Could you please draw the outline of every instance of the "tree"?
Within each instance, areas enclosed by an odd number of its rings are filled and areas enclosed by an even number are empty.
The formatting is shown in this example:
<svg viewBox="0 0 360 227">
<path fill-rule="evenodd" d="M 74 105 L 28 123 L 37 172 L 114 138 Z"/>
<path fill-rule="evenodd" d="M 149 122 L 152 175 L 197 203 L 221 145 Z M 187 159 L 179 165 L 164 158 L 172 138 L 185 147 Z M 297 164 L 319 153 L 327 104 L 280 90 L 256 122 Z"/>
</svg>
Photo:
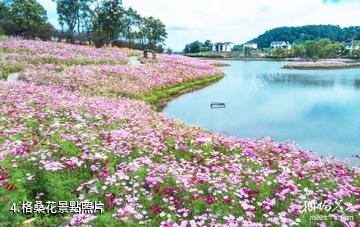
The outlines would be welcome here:
<svg viewBox="0 0 360 227">
<path fill-rule="evenodd" d="M 78 18 L 78 25 L 79 25 L 78 29 L 78 33 L 80 33 L 80 26 L 82 26 L 82 30 L 88 34 L 90 31 L 92 27 L 92 20 L 94 16 L 94 13 L 90 6 L 94 1 L 95 0 L 79 0 L 79 5 L 80 10 Z"/>
<path fill-rule="evenodd" d="M 42 40 L 44 41 L 48 40 L 53 36 L 55 32 L 55 28 L 49 23 L 45 23 L 38 27 L 37 26 L 36 33 L 36 37 L 38 37 Z"/>
<path fill-rule="evenodd" d="M 97 47 L 100 47 L 106 43 L 113 43 L 121 44 L 119 37 L 124 38 L 127 42 L 129 48 L 133 44 L 139 48 L 140 45 L 134 40 L 139 40 L 142 47 L 147 46 L 156 50 L 161 50 L 160 45 L 164 42 L 167 35 L 165 25 L 158 19 L 152 17 L 144 18 L 135 10 L 131 8 L 125 10 L 122 5 L 122 0 L 53 0 L 57 5 L 57 10 L 59 19 L 59 23 L 62 27 L 61 31 L 57 31 L 58 38 L 65 37 L 69 34 L 71 35 L 71 41 L 73 42 L 75 38 L 81 42 L 84 41 L 95 42 Z M 64 31 L 64 26 L 68 29 L 68 33 Z M 77 27 L 77 34 L 74 38 L 75 31 Z"/>
<path fill-rule="evenodd" d="M 212 42 L 210 40 L 206 40 L 202 46 L 200 51 L 202 52 L 206 52 L 211 50 L 211 48 Z"/>
<path fill-rule="evenodd" d="M 184 51 L 186 53 L 197 53 L 201 52 L 201 48 L 203 45 L 200 41 L 196 41 L 191 43 L 186 45 Z"/>
<path fill-rule="evenodd" d="M 95 1 L 93 0 L 53 0 L 57 5 L 58 20 L 61 27 L 62 33 L 65 33 L 64 26 L 66 25 L 68 33 L 66 33 L 71 42 L 75 42 L 74 41 L 75 28 L 77 28 L 77 32 L 76 39 L 80 40 L 80 42 L 88 37 L 90 32 L 92 28 L 93 17 L 94 13 L 90 5 Z M 87 34 L 81 34 L 85 32 Z"/>
<path fill-rule="evenodd" d="M 186 45 L 184 51 L 186 53 L 195 53 L 211 51 L 212 46 L 212 42 L 210 40 L 206 40 L 204 43 L 197 41 L 191 43 Z"/>
<path fill-rule="evenodd" d="M 10 15 L 10 10 L 7 4 L 4 3 L 6 2 L 0 2 L 0 35 L 2 34 L 6 34 L 13 33 L 13 31 L 12 31 L 15 27 L 16 26 L 15 23 L 10 20 L 9 21 Z"/>
<path fill-rule="evenodd" d="M 244 46 L 244 55 L 245 59 L 246 57 L 250 57 L 251 55 L 251 49 L 250 48 L 246 46 L 245 48 Z"/>
<path fill-rule="evenodd" d="M 25 1 L 21 0 L 13 0 L 11 4 L 10 16 L 11 20 L 15 23 L 17 27 L 17 31 L 15 31 L 15 35 L 20 35 L 25 37 L 29 37 L 33 38 L 38 37 L 39 33 L 39 29 L 44 29 L 45 27 L 49 30 L 50 24 L 47 24 L 47 14 L 45 9 L 35 0 L 29 0 Z"/>
<path fill-rule="evenodd" d="M 141 21 L 142 19 L 140 15 L 133 9 L 130 7 L 129 9 L 125 11 L 123 20 L 124 26 L 124 35 L 128 42 L 128 47 L 131 48 L 131 42 L 137 35 L 137 31 L 136 33 L 135 29 L 140 27 L 138 26 L 141 25 Z"/>
<path fill-rule="evenodd" d="M 298 44 L 294 44 L 296 45 L 293 45 L 291 52 L 292 55 L 296 57 L 298 57 L 305 58 L 306 56 L 306 50 L 304 46 L 305 45 Z"/>
<path fill-rule="evenodd" d="M 66 24 L 70 33 L 73 33 L 76 25 L 79 21 L 80 9 L 80 5 L 79 1 L 75 0 L 52 0 L 56 2 L 57 6 L 58 19 L 60 24 Z M 71 38 L 73 42 L 73 37 L 71 37 Z"/>
<path fill-rule="evenodd" d="M 351 57 L 352 57 L 356 59 L 360 59 L 360 49 L 355 49 L 357 50 L 353 50 L 351 53 Z"/>
<path fill-rule="evenodd" d="M 119 35 L 123 28 L 123 18 L 124 10 L 122 6 L 122 0 L 104 0 L 98 4 L 95 9 L 95 15 L 94 30 L 98 33 L 105 34 L 107 38 L 113 42 L 119 37 Z"/>
<path fill-rule="evenodd" d="M 147 42 L 148 48 L 155 49 L 157 45 L 162 44 L 165 40 L 167 38 L 167 34 L 165 25 L 158 19 L 151 17 L 149 17 L 144 19 L 145 23 L 144 36 L 146 38 Z"/>
<path fill-rule="evenodd" d="M 341 42 L 333 42 L 329 39 L 319 39 L 317 40 L 309 40 L 302 43 L 300 43 L 293 45 L 293 47 L 291 51 L 291 56 L 305 58 L 317 59 L 322 58 L 332 58 L 337 57 L 342 55 L 345 56 L 349 54 L 344 48 Z M 278 54 L 279 56 L 279 53 L 273 53 L 274 55 Z"/>
<path fill-rule="evenodd" d="M 9 35 L 17 35 L 17 34 L 19 31 L 19 29 L 17 25 L 11 20 L 7 19 L 1 19 L 0 22 L 0 26 L 2 29 L 4 33 L 4 34 Z"/>
<path fill-rule="evenodd" d="M 187 53 L 199 53 L 201 50 L 202 43 L 199 41 L 195 41 L 191 43 L 186 45 L 184 52 Z"/>
<path fill-rule="evenodd" d="M 231 50 L 234 51 L 242 51 L 244 49 L 243 46 L 244 45 L 235 45 L 233 49 Z"/>
<path fill-rule="evenodd" d="M 7 4 L 4 3 L 6 2 L 0 2 L 0 20 L 4 19 L 8 19 L 10 16 L 10 10 Z"/>
<path fill-rule="evenodd" d="M 136 18 L 135 23 L 136 29 L 137 31 L 135 35 L 137 40 L 139 40 L 142 47 L 143 49 L 145 45 L 145 38 L 146 28 L 145 21 L 146 23 L 146 18 L 145 18 L 140 15 L 137 15 L 140 17 Z"/>
<path fill-rule="evenodd" d="M 289 55 L 289 53 L 290 51 L 286 49 L 282 48 L 274 48 L 276 49 L 272 49 L 271 52 L 271 56 L 274 57 L 281 58 L 288 57 Z"/>
</svg>

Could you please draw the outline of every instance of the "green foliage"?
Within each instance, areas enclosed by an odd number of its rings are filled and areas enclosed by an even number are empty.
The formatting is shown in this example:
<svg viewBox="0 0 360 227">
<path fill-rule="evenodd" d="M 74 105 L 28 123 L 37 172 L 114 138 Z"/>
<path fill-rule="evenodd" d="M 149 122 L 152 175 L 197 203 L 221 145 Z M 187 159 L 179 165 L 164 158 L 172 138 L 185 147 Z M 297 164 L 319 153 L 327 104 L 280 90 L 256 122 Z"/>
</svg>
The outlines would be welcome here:
<svg viewBox="0 0 360 227">
<path fill-rule="evenodd" d="M 291 43 L 301 43 L 307 41 L 305 40 L 329 39 L 332 41 L 346 41 L 354 39 L 360 35 L 360 26 L 349 27 L 347 28 L 342 28 L 338 26 L 330 25 L 306 25 L 308 26 L 290 27 L 281 27 L 277 28 L 267 31 L 263 34 L 250 41 L 256 43 L 257 43 L 259 48 L 264 48 L 269 47 L 272 41 L 280 41 L 278 40 L 288 41 Z"/>
<path fill-rule="evenodd" d="M 56 226 L 65 222 L 65 220 L 61 214 L 48 216 L 49 215 L 38 215 L 34 214 L 28 215 L 18 213 L 11 215 L 10 209 L 12 204 L 15 203 L 18 210 L 19 209 L 23 201 L 29 201 L 33 203 L 39 200 L 44 202 L 47 201 L 77 201 L 77 195 L 71 192 L 75 191 L 79 184 L 83 183 L 91 178 L 93 176 L 84 168 L 77 171 L 68 170 L 61 172 L 50 172 L 45 170 L 41 170 L 37 168 L 32 168 L 33 164 L 31 161 L 19 160 L 22 166 L 10 171 L 10 175 L 15 179 L 20 179 L 22 180 L 10 182 L 17 185 L 19 189 L 9 192 L 4 189 L 0 189 L 0 198 L 3 198 L 4 195 L 11 200 L 3 206 L 0 206 L 0 222 L 2 226 L 7 223 L 2 221 L 6 220 L 10 223 L 19 223 L 29 219 L 35 217 L 36 226 Z M 28 173 L 35 177 L 30 181 L 25 180 Z M 42 193 L 44 195 L 39 197 Z"/>
<path fill-rule="evenodd" d="M 57 12 L 59 16 L 59 23 L 62 24 L 66 23 L 67 26 L 71 33 L 72 32 L 73 32 L 75 28 L 78 19 L 80 7 L 79 1 L 77 1 L 71 0 L 73 1 L 65 0 L 56 0 L 57 8 Z"/>
<path fill-rule="evenodd" d="M 206 40 L 204 43 L 197 41 L 191 43 L 186 45 L 184 51 L 185 54 L 192 53 L 197 53 L 211 51 L 211 42 L 210 40 Z"/>
<path fill-rule="evenodd" d="M 37 24 L 41 24 L 46 22 L 47 18 L 46 10 L 35 0 L 21 1 L 23 0 L 13 0 L 12 4 L 11 5 L 11 16 L 13 20 L 19 27 L 23 28 L 27 28 L 33 26 Z"/>
<path fill-rule="evenodd" d="M 45 41 L 51 38 L 55 31 L 54 27 L 49 23 L 44 23 L 35 30 L 37 32 L 34 34 L 42 40 Z"/>
<path fill-rule="evenodd" d="M 219 62 L 215 62 L 217 63 L 213 63 L 210 65 L 217 67 L 224 67 L 231 66 L 231 64 L 227 63 Z"/>
<path fill-rule="evenodd" d="M 8 7 L 4 2 L 0 2 L 0 20 L 3 19 L 9 18 L 10 16 L 10 11 Z"/>
<path fill-rule="evenodd" d="M 94 33 L 93 34 L 92 39 L 94 43 L 96 48 L 101 48 L 106 43 L 106 39 L 105 35 L 102 34 L 98 32 Z"/>
<path fill-rule="evenodd" d="M 270 57 L 283 58 L 287 57 L 291 57 L 306 58 L 315 60 L 327 58 L 334 58 L 347 55 L 343 51 L 343 47 L 342 43 L 338 42 L 333 42 L 329 39 L 319 39 L 317 40 L 309 40 L 302 43 L 294 44 L 291 50 L 285 49 L 280 48 L 271 50 Z"/>
<path fill-rule="evenodd" d="M 160 20 L 153 17 L 147 17 L 149 18 L 144 18 L 144 26 L 145 24 L 144 32 L 144 36 L 147 41 L 147 46 L 152 49 L 155 49 L 156 46 L 163 43 L 167 37 L 166 27 Z"/>
<path fill-rule="evenodd" d="M 9 19 L 0 19 L 0 27 L 3 31 L 4 33 L 2 34 L 12 35 L 17 33 L 18 29 L 18 28 L 14 21 L 13 21 Z"/>
<path fill-rule="evenodd" d="M 232 51 L 242 51 L 243 49 L 243 45 L 235 45 Z"/>
<path fill-rule="evenodd" d="M 128 41 L 128 45 L 130 48 L 132 40 L 136 39 L 140 40 L 141 44 L 151 49 L 156 49 L 158 45 L 162 44 L 165 40 L 167 36 L 166 27 L 160 20 L 153 17 L 142 17 L 133 9 L 131 7 L 126 11 L 122 6 L 122 1 L 118 0 L 112 1 L 103 1 L 96 7 L 95 12 L 96 16 L 93 25 L 93 30 L 98 34 L 102 34 L 109 40 L 113 42 L 122 35 Z"/>
<path fill-rule="evenodd" d="M 17 34 L 27 37 L 35 38 L 40 33 L 38 28 L 43 26 L 46 24 L 47 18 L 46 10 L 35 0 L 21 1 L 23 0 L 13 0 L 11 6 L 11 12 L 10 10 L 12 21 L 17 25 L 18 29 Z M 50 25 L 46 25 L 47 27 Z"/>
<path fill-rule="evenodd" d="M 139 34 L 137 33 L 141 32 L 141 26 L 143 18 L 138 14 L 136 10 L 135 10 L 130 7 L 126 12 L 125 10 L 124 21 L 124 32 L 123 30 L 124 36 L 128 42 L 128 46 L 130 49 L 132 40 L 139 36 Z M 138 29 L 137 31 L 135 30 Z"/>
<path fill-rule="evenodd" d="M 141 96 L 140 99 L 141 99 L 150 104 L 154 108 L 158 110 L 159 110 L 164 107 L 164 101 L 170 99 L 197 89 L 202 88 L 206 85 L 213 83 L 223 78 L 224 76 L 223 74 L 219 74 L 209 77 L 205 77 L 200 79 L 184 81 L 183 83 L 168 87 L 159 89 L 155 89 Z"/>
<path fill-rule="evenodd" d="M 316 59 L 319 58 L 334 58 L 339 56 L 342 55 L 342 44 L 339 42 L 333 42 L 329 39 L 319 39 L 319 40 L 312 41 L 314 40 L 303 42 L 305 43 L 293 45 L 294 46 L 291 52 L 291 55 L 297 57 Z"/>
<path fill-rule="evenodd" d="M 63 30 L 56 32 L 56 36 L 60 39 L 65 39 L 73 42 L 77 39 L 80 43 L 87 42 L 94 43 L 97 47 L 101 47 L 105 44 L 113 44 L 120 43 L 119 38 L 124 38 L 127 42 L 128 47 L 136 46 L 135 40 L 137 40 L 137 45 L 141 44 L 141 49 L 148 48 L 159 51 L 161 50 L 160 45 L 164 42 L 167 37 L 166 27 L 160 20 L 152 17 L 143 17 L 135 10 L 131 8 L 125 10 L 122 4 L 122 0 L 101 0 L 97 1 L 93 10 L 92 4 L 95 0 L 54 0 L 57 4 L 58 20 Z M 74 32 L 77 25 L 77 34 Z M 65 24 L 67 31 L 64 31 Z"/>
<path fill-rule="evenodd" d="M 251 49 L 249 47 L 245 47 L 244 50 L 244 55 L 245 59 L 246 57 L 250 57 L 251 55 Z"/>
<path fill-rule="evenodd" d="M 91 23 L 93 15 L 93 12 L 90 6 L 90 4 L 94 2 L 94 0 L 54 0 L 57 5 L 57 10 L 59 23 L 64 31 L 64 25 L 66 25 L 71 35 L 71 39 L 73 42 L 73 34 L 77 24 L 77 31 L 79 35 L 81 27 L 85 32 L 89 33 L 91 29 L 92 24 Z"/>
<path fill-rule="evenodd" d="M 47 23 L 47 17 L 46 10 L 35 0 L 21 1 L 23 0 L 14 0 L 8 4 L 0 3 L 0 30 L 2 30 L 2 33 L 8 35 L 19 35 L 28 38 L 35 38 L 37 37 L 46 40 L 50 38 L 53 34 L 54 30 L 53 26 L 49 23 Z"/>
<path fill-rule="evenodd" d="M 91 31 L 92 25 L 92 21 L 94 17 L 94 12 L 91 7 L 91 4 L 95 1 L 93 0 L 79 0 L 79 6 L 78 25 L 77 23 L 78 29 L 78 35 L 80 32 L 80 28 L 84 29 L 83 30 L 83 32 L 89 33 Z"/>
<path fill-rule="evenodd" d="M 289 56 L 290 51 L 288 49 L 278 48 L 274 48 L 276 49 L 272 49 L 270 53 L 270 56 L 273 57 L 284 58 Z"/>
<path fill-rule="evenodd" d="M 359 48 L 352 51 L 350 55 L 351 57 L 356 59 L 360 59 L 360 46 Z"/>
<path fill-rule="evenodd" d="M 94 30 L 100 33 L 104 33 L 109 39 L 113 41 L 117 39 L 119 35 L 123 28 L 123 20 L 124 10 L 122 6 L 122 1 L 120 0 L 108 1 L 104 0 L 96 7 L 95 12 L 96 18 L 93 27 Z"/>
<path fill-rule="evenodd" d="M 292 54 L 297 57 L 305 58 L 307 53 L 306 50 L 305 46 L 303 45 L 295 44 L 294 46 L 293 44 L 292 50 Z"/>
<path fill-rule="evenodd" d="M 21 65 L 21 64 L 17 65 L 9 65 L 1 66 L 0 71 L 0 79 L 5 79 L 3 80 L 7 79 L 7 78 L 9 74 L 18 72 L 26 68 L 27 65 L 25 64 Z"/>
</svg>

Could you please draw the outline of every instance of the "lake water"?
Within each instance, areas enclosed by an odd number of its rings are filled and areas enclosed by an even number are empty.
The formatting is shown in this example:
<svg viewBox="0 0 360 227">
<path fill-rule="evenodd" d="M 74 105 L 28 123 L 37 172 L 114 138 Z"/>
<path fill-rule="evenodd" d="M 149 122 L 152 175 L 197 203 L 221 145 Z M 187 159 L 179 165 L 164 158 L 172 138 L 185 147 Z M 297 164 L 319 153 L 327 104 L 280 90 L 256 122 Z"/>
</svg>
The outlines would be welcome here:
<svg viewBox="0 0 360 227">
<path fill-rule="evenodd" d="M 294 141 L 303 148 L 324 155 L 330 153 L 340 159 L 349 158 L 353 162 L 359 163 L 351 156 L 360 154 L 360 69 L 328 70 L 287 70 L 281 68 L 287 62 L 253 61 L 230 61 L 231 67 L 222 68 L 227 77 L 216 83 L 199 91 L 184 95 L 170 102 L 162 113 L 168 116 L 216 132 L 223 133 L 244 138 L 259 138 L 267 136 L 279 141 Z M 225 109 L 210 109 L 210 102 L 223 102 L 227 105 Z"/>
</svg>

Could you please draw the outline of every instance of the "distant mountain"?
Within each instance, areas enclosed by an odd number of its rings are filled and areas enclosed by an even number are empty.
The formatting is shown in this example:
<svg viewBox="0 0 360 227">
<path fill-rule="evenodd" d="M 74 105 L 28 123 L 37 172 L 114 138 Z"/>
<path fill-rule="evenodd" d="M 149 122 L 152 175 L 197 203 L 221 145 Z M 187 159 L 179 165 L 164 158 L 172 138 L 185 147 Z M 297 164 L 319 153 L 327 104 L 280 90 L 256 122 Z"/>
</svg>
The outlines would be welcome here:
<svg viewBox="0 0 360 227">
<path fill-rule="evenodd" d="M 291 43 L 300 43 L 306 40 L 313 40 L 321 38 L 327 38 L 333 41 L 348 41 L 354 39 L 360 39 L 360 26 L 355 26 L 344 28 L 339 27 L 341 26 L 329 25 L 305 25 L 307 26 L 289 27 L 279 27 L 265 32 L 265 33 L 248 42 L 253 42 L 257 43 L 259 48 L 264 48 L 269 47 L 272 41 L 288 41 Z"/>
</svg>

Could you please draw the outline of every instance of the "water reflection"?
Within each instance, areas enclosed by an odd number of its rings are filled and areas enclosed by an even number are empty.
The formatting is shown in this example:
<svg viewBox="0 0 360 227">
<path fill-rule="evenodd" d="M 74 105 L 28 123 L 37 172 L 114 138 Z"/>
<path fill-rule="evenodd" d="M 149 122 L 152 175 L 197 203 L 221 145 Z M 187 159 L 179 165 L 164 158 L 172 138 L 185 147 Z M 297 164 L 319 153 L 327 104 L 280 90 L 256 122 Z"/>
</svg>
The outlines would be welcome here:
<svg viewBox="0 0 360 227">
<path fill-rule="evenodd" d="M 288 86 L 305 86 L 324 87 L 332 87 L 335 85 L 336 81 L 333 80 L 329 78 L 330 79 L 321 78 L 318 76 L 305 75 L 297 74 L 285 74 L 277 73 L 275 74 L 264 74 L 256 75 L 257 78 L 262 81 L 263 84 L 274 84 L 274 85 L 278 84 L 281 86 L 287 85 Z"/>
<path fill-rule="evenodd" d="M 360 69 L 334 70 L 286 70 L 281 68 L 284 63 L 280 62 L 263 62 L 259 61 L 247 62 L 235 61 L 231 62 L 232 66 L 223 68 L 227 76 L 219 82 L 202 90 L 182 96 L 171 102 L 163 111 L 165 115 L 218 132 L 248 138 L 257 138 L 265 136 L 269 136 L 282 141 L 293 140 L 306 149 L 318 152 L 323 155 L 330 153 L 339 158 L 351 158 L 351 155 L 360 155 L 360 113 Z M 226 108 L 214 110 L 209 108 L 209 104 L 214 101 L 226 103 Z"/>
</svg>

